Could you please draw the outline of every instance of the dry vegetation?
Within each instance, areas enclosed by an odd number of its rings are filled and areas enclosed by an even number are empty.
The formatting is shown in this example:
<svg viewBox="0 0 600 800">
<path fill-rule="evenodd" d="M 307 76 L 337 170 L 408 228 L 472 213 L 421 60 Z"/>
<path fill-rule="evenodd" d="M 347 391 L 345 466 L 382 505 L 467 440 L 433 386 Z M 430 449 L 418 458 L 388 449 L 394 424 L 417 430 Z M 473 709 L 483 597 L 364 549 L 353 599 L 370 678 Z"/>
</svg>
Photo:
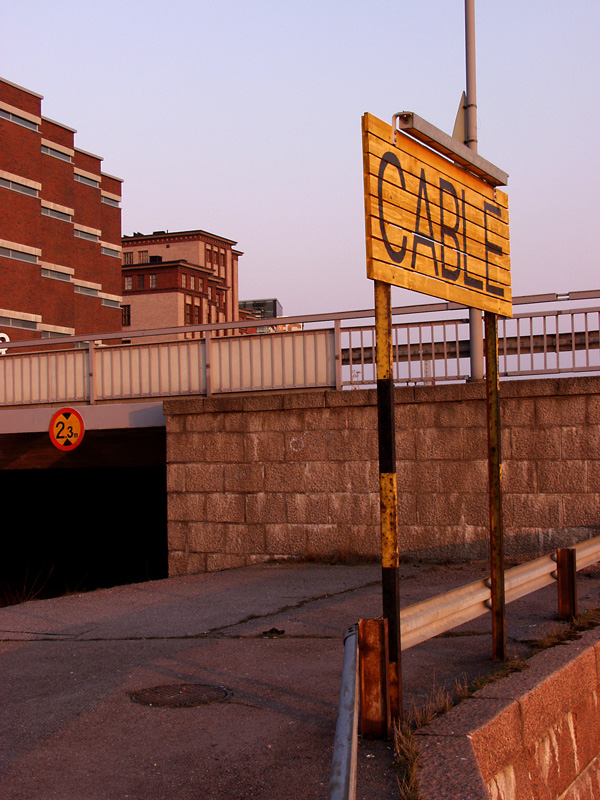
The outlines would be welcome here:
<svg viewBox="0 0 600 800">
<path fill-rule="evenodd" d="M 481 676 L 469 684 L 465 677 L 456 681 L 452 691 L 434 683 L 431 693 L 424 704 L 418 707 L 414 704 L 402 722 L 395 724 L 393 736 L 395 753 L 394 767 L 398 772 L 398 782 L 401 800 L 422 800 L 418 785 L 418 765 L 419 755 L 415 737 L 415 731 L 431 723 L 435 717 L 445 713 L 457 704 L 489 684 L 502 679 L 515 672 L 519 672 L 528 668 L 527 659 L 544 650 L 580 638 L 581 632 L 600 626 L 600 607 L 580 614 L 572 620 L 568 626 L 557 626 L 542 638 L 529 642 L 530 651 L 525 659 L 516 659 L 507 662 L 491 673 Z"/>
</svg>

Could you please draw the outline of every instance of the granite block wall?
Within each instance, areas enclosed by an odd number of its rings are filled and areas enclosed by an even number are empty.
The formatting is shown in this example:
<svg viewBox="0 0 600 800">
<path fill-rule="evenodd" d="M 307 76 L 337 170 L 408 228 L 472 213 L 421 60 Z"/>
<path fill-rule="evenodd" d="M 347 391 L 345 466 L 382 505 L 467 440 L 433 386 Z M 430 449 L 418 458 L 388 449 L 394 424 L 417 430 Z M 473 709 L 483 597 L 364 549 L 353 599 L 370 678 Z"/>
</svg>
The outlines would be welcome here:
<svg viewBox="0 0 600 800">
<path fill-rule="evenodd" d="M 238 566 L 272 558 L 344 555 L 377 556 L 380 548 L 376 394 L 374 390 L 294 392 L 166 400 L 170 574 L 183 574 Z M 507 555 L 532 557 L 596 534 L 600 523 L 600 377 L 576 377 L 501 383 L 502 443 L 504 487 L 503 513 Z M 409 557 L 437 560 L 462 560 L 487 557 L 488 529 L 487 446 L 485 384 L 471 383 L 440 386 L 406 387 L 396 389 L 396 435 L 399 500 L 398 509 L 400 548 Z"/>
</svg>

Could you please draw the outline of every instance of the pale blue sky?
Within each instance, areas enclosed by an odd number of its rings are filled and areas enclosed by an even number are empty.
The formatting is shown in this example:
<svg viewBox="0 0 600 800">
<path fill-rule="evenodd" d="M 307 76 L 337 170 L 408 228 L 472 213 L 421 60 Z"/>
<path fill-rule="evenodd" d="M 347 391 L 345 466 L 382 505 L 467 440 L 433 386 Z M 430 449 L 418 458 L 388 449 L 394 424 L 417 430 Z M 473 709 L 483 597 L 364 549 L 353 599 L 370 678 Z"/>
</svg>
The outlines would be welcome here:
<svg viewBox="0 0 600 800">
<path fill-rule="evenodd" d="M 464 81 L 464 0 L 219 0 L 102 0 L 21 0 L 4 7 L 0 75 L 44 95 L 43 114 L 78 129 L 76 146 L 104 156 L 103 170 L 124 178 L 123 232 L 201 228 L 235 240 L 245 254 L 240 261 L 240 297 L 278 297 L 287 314 L 372 308 L 372 284 L 366 279 L 360 121 L 366 110 L 389 122 L 394 112 L 408 108 L 451 134 Z M 509 173 L 513 294 L 600 288 L 596 226 L 598 211 L 600 99 L 600 4 L 595 0 L 476 0 L 479 153 Z M 421 302 L 427 298 L 397 290 L 394 302 Z"/>
</svg>

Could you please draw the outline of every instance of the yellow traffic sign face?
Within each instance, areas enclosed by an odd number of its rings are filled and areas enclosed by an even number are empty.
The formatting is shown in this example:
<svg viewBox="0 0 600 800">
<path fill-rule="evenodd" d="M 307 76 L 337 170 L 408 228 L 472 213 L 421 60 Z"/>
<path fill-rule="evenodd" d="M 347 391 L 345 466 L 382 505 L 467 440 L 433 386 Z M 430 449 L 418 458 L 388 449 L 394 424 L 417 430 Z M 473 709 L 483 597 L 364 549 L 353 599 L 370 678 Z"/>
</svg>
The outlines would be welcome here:
<svg viewBox="0 0 600 800">
<path fill-rule="evenodd" d="M 83 438 L 85 429 L 83 419 L 80 414 L 76 410 L 69 408 L 62 408 L 54 414 L 50 423 L 49 430 L 50 438 L 53 445 L 57 448 L 64 451 L 69 451 L 75 449 L 81 442 Z"/>
<path fill-rule="evenodd" d="M 502 315 L 512 317 L 512 307 L 507 194 L 399 131 L 394 138 L 393 128 L 370 114 L 363 116 L 363 142 L 367 259 L 367 274 L 369 278 Z"/>
</svg>

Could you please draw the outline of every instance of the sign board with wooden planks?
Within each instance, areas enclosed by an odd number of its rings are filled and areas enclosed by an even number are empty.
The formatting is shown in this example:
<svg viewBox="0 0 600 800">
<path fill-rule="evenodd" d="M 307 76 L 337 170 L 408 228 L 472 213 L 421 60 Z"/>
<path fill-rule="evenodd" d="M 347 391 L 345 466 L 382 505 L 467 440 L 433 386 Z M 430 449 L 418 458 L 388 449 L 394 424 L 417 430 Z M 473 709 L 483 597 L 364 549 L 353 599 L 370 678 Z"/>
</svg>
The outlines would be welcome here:
<svg viewBox="0 0 600 800">
<path fill-rule="evenodd" d="M 363 146 L 367 256 L 367 274 L 369 278 L 504 316 L 512 316 L 512 306 L 507 195 L 488 182 L 370 114 L 363 115 Z"/>
</svg>

